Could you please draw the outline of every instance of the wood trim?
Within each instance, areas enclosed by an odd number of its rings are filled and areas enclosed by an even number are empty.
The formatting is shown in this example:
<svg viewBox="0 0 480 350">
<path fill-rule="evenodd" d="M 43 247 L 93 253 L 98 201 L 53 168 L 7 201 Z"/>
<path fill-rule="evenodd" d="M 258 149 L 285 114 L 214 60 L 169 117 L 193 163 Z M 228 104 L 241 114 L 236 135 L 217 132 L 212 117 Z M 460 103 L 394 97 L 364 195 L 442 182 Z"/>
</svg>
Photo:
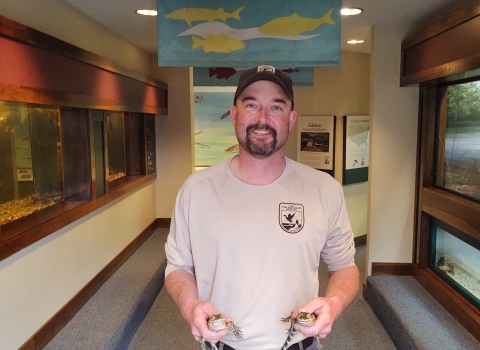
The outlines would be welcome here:
<svg viewBox="0 0 480 350">
<path fill-rule="evenodd" d="M 440 279 L 434 272 L 429 269 L 420 269 L 415 265 L 413 265 L 412 273 L 414 277 L 439 303 L 464 327 L 478 340 L 480 341 L 480 310 L 477 309 L 453 289 Z"/>
<path fill-rule="evenodd" d="M 475 239 L 480 241 L 480 215 L 478 215 L 480 211 L 480 203 L 475 202 L 459 196 L 459 195 L 434 187 L 425 187 L 422 191 L 423 195 L 422 206 L 422 210 L 426 213 L 432 216 L 440 219 L 447 224 L 458 229 L 467 235 Z"/>
<path fill-rule="evenodd" d="M 170 228 L 171 222 L 171 218 L 157 218 L 158 226 L 158 228 Z"/>
<path fill-rule="evenodd" d="M 41 212 L 41 215 L 36 216 L 35 214 L 8 225 L 3 226 L 0 232 L 0 261 L 12 255 L 52 233 L 81 218 L 122 196 L 156 179 L 156 172 L 146 176 L 137 177 L 129 179 L 127 183 L 111 192 L 106 194 L 101 197 L 91 201 L 70 202 L 66 202 L 45 210 Z"/>
<path fill-rule="evenodd" d="M 416 33 L 402 42 L 402 51 L 406 48 L 411 47 L 419 43 L 439 34 L 472 18 L 480 14 L 480 2 L 478 0 L 456 11 L 442 20 L 429 26 L 422 30 Z"/>
<path fill-rule="evenodd" d="M 412 276 L 412 263 L 390 263 L 376 262 L 372 262 L 372 276 L 384 275 L 405 276 Z"/>
<path fill-rule="evenodd" d="M 478 68 L 480 65 L 480 54 L 476 54 L 466 58 L 464 58 L 435 67 L 416 73 L 405 76 L 402 75 L 400 78 L 400 86 L 403 87 L 409 86 L 436 79 L 472 70 Z"/>
<path fill-rule="evenodd" d="M 155 220 L 144 230 L 126 247 L 106 266 L 81 290 L 49 320 L 18 349 L 23 350 L 43 349 L 61 330 L 92 297 L 115 272 L 119 269 L 152 234 L 156 230 L 158 225 L 157 220 Z"/>
<path fill-rule="evenodd" d="M 360 236 L 354 238 L 354 242 L 356 247 L 364 245 L 366 245 L 367 241 L 367 234 Z"/>
<path fill-rule="evenodd" d="M 71 93 L 14 85 L 10 84 L 0 83 L 0 95 L 4 101 L 52 105 L 58 105 L 62 107 L 72 107 L 118 111 L 140 112 L 141 113 L 167 115 L 168 111 L 167 108 L 159 108 L 154 106 L 150 106 L 129 102 L 121 102 L 112 100 L 96 98 L 96 97 Z"/>
<path fill-rule="evenodd" d="M 0 35 L 12 38 L 18 41 L 27 43 L 77 60 L 106 70 L 121 75 L 140 81 L 146 84 L 166 90 L 168 89 L 168 85 L 155 79 L 150 78 L 146 75 L 128 68 L 112 61 L 51 36 L 26 26 L 0 15 Z"/>
<path fill-rule="evenodd" d="M 405 39 L 402 43 L 400 86 L 407 86 L 467 71 L 478 68 L 480 60 L 480 53 L 466 57 L 415 73 L 406 75 L 404 69 L 406 57 L 405 52 L 409 49 L 445 32 L 473 19 L 480 14 L 480 1 L 476 0 L 470 4 L 450 14 L 445 18 Z"/>
</svg>

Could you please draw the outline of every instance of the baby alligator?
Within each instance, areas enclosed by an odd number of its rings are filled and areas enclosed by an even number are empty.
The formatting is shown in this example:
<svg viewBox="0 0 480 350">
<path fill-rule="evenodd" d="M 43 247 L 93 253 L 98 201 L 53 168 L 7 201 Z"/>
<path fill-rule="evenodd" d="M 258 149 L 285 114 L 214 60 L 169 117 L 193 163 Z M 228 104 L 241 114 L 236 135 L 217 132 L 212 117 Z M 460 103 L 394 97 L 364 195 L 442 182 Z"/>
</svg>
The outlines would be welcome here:
<svg viewBox="0 0 480 350">
<path fill-rule="evenodd" d="M 208 319 L 207 324 L 209 329 L 213 331 L 219 331 L 227 328 L 235 335 L 238 340 L 242 340 L 243 332 L 242 334 L 241 328 L 236 326 L 232 321 L 226 321 L 225 317 L 221 313 L 219 314 L 213 315 Z M 205 344 L 205 340 L 203 337 L 200 342 L 202 350 L 207 350 Z M 211 349 L 214 350 L 218 350 L 215 344 L 210 343 Z"/>
<path fill-rule="evenodd" d="M 304 326 L 311 326 L 315 323 L 316 318 L 315 314 L 313 314 L 305 312 L 299 312 L 298 316 L 295 318 L 291 315 L 285 318 L 280 319 L 284 322 L 291 322 L 290 326 L 287 333 L 288 335 L 286 341 L 281 349 L 282 350 L 284 350 L 288 348 L 294 336 L 297 332 L 297 331 L 294 327 L 294 323 L 298 323 Z"/>
</svg>

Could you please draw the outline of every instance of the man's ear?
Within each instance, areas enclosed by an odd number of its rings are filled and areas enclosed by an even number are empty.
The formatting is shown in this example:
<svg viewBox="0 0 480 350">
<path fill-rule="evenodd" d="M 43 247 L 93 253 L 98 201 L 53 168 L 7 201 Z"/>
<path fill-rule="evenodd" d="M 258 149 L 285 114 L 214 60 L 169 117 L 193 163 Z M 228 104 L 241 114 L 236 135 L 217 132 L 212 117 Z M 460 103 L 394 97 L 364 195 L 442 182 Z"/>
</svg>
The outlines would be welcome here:
<svg viewBox="0 0 480 350">
<path fill-rule="evenodd" d="M 296 110 L 292 110 L 290 113 L 289 120 L 289 131 L 291 131 L 293 127 L 294 126 L 297 119 L 297 114 Z"/>
<path fill-rule="evenodd" d="M 237 110 L 235 106 L 231 106 L 230 109 L 230 116 L 233 126 L 235 127 L 237 120 Z"/>
</svg>

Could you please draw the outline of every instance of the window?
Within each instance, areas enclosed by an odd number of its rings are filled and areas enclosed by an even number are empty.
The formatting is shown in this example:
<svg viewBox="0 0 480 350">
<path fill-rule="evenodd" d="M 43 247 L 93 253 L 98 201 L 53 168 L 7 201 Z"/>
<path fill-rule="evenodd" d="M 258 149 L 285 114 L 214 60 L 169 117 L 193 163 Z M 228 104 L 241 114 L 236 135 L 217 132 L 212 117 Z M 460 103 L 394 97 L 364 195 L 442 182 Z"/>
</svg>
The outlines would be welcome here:
<svg viewBox="0 0 480 350">
<path fill-rule="evenodd" d="M 446 96 L 444 104 L 441 109 L 439 115 L 436 151 L 437 149 L 437 158 L 435 184 L 463 196 L 480 201 L 480 81 L 471 81 L 471 82 L 448 85 L 440 89 Z"/>
<path fill-rule="evenodd" d="M 420 145 L 418 161 L 417 206 L 414 262 L 417 268 L 417 276 L 427 290 L 439 300 L 449 301 L 442 304 L 468 328 L 476 324 L 480 310 L 480 134 L 480 72 L 476 70 L 422 83 L 420 89 Z"/>
</svg>

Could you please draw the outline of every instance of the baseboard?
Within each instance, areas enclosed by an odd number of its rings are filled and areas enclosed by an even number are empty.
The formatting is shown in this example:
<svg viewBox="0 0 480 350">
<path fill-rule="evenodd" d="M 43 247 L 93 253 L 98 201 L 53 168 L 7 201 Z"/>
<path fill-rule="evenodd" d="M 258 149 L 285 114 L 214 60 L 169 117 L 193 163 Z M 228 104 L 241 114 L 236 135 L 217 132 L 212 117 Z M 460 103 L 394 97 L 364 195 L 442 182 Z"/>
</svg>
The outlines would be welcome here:
<svg viewBox="0 0 480 350">
<path fill-rule="evenodd" d="M 158 226 L 158 228 L 170 228 L 171 220 L 171 218 L 157 218 Z"/>
<path fill-rule="evenodd" d="M 18 349 L 21 350 L 32 350 L 43 349 L 61 330 L 102 286 L 136 251 L 151 235 L 158 227 L 158 219 L 155 220 L 144 230 L 106 266 L 81 290 L 49 320 Z"/>
<path fill-rule="evenodd" d="M 367 234 L 360 236 L 354 238 L 354 242 L 356 247 L 364 245 L 367 243 Z"/>
<path fill-rule="evenodd" d="M 413 264 L 411 263 L 386 263 L 372 262 L 372 276 L 381 275 L 385 275 L 406 276 L 411 276 L 412 272 Z"/>
</svg>

